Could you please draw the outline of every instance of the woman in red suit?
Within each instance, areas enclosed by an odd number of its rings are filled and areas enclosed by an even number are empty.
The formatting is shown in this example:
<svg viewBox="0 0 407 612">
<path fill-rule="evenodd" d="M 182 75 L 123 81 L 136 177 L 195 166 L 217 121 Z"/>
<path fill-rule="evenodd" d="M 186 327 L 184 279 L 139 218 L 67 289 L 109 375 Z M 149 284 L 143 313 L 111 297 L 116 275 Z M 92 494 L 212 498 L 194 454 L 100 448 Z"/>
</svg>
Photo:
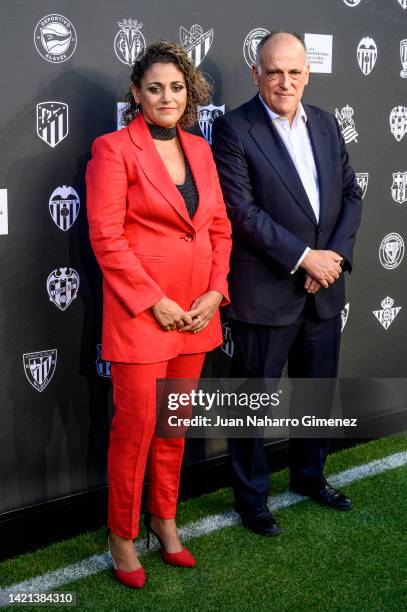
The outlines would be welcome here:
<svg viewBox="0 0 407 612">
<path fill-rule="evenodd" d="M 148 462 L 149 482 L 145 520 L 148 536 L 152 531 L 160 541 L 162 557 L 167 563 L 191 567 L 197 562 L 180 542 L 175 521 L 180 471 L 184 447 L 184 438 L 160 438 L 155 435 L 156 395 L 156 378 L 199 378 L 205 355 L 222 342 L 219 306 L 228 303 L 227 276 L 231 244 L 229 224 L 210 148 L 204 139 L 185 132 L 182 128 L 196 122 L 197 106 L 208 102 L 208 86 L 183 49 L 174 43 L 160 41 L 149 46 L 133 67 L 129 108 L 123 115 L 127 128 L 96 138 L 87 170 L 87 204 L 91 244 L 103 274 L 103 319 L 102 358 L 112 362 L 111 369 L 115 409 L 110 436 L 108 459 L 109 498 L 108 524 L 110 549 L 117 578 L 127 586 L 140 589 L 145 583 L 145 573 L 137 557 L 133 542 L 138 533 L 143 479 Z"/>
</svg>

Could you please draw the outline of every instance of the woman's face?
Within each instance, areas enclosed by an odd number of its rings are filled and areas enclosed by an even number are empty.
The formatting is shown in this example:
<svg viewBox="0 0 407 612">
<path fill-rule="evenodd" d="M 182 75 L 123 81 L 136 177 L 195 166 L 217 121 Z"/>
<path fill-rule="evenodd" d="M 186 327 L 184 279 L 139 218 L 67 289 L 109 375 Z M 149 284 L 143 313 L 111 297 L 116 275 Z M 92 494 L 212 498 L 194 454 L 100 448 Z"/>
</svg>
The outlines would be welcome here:
<svg viewBox="0 0 407 612">
<path fill-rule="evenodd" d="M 155 63 L 145 72 L 141 81 L 139 88 L 132 84 L 131 88 L 133 96 L 136 102 L 140 104 L 145 120 L 163 127 L 169 128 L 175 126 L 183 114 L 185 110 L 187 102 L 187 89 L 183 73 L 172 63 Z"/>
</svg>

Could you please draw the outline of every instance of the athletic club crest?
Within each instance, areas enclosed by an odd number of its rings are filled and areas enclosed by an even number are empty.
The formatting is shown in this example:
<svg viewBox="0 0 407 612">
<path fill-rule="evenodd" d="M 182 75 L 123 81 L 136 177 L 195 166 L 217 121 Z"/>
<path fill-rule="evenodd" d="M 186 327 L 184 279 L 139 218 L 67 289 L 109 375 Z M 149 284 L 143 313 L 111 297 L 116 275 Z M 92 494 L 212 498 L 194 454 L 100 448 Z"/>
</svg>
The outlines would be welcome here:
<svg viewBox="0 0 407 612">
<path fill-rule="evenodd" d="M 383 267 L 387 269 L 395 269 L 401 262 L 404 256 L 405 247 L 403 238 L 397 233 L 391 233 L 383 238 L 379 248 L 379 258 Z"/>
<path fill-rule="evenodd" d="M 398 0 L 399 3 L 402 8 L 405 9 L 407 8 L 407 0 Z"/>
<path fill-rule="evenodd" d="M 225 105 L 217 106 L 211 104 L 206 106 L 198 106 L 198 122 L 202 133 L 209 144 L 212 144 L 212 128 L 214 120 L 219 116 L 224 115 L 225 111 Z"/>
<path fill-rule="evenodd" d="M 72 268 L 63 267 L 55 270 L 49 274 L 46 285 L 50 301 L 54 303 L 61 311 L 65 311 L 77 296 L 80 282 L 79 274 Z"/>
<path fill-rule="evenodd" d="M 206 56 L 212 44 L 214 37 L 214 29 L 212 28 L 204 33 L 203 29 L 200 25 L 196 24 L 189 30 L 180 25 L 179 35 L 181 44 L 185 49 L 188 55 L 194 62 L 197 68 Z"/>
<path fill-rule="evenodd" d="M 227 321 L 222 324 L 223 339 L 223 343 L 221 346 L 222 351 L 229 357 L 232 358 L 234 351 L 234 344 L 231 332 L 230 323 L 231 322 Z"/>
<path fill-rule="evenodd" d="M 391 111 L 390 116 L 390 128 L 393 135 L 398 142 L 402 140 L 407 130 L 407 107 L 403 106 L 397 106 Z"/>
<path fill-rule="evenodd" d="M 347 322 L 349 314 L 349 308 L 350 306 L 348 302 L 344 307 L 341 312 L 341 332 L 343 332 Z"/>
<path fill-rule="evenodd" d="M 34 33 L 34 43 L 37 51 L 46 61 L 54 63 L 60 63 L 66 61 L 72 56 L 76 49 L 77 39 L 75 28 L 69 20 L 63 16 L 58 14 L 51 14 L 42 18 L 37 24 Z"/>
<path fill-rule="evenodd" d="M 102 360 L 101 355 L 102 346 L 101 344 L 97 344 L 97 348 L 98 354 L 97 358 L 95 362 L 97 370 L 98 375 L 104 378 L 110 378 L 111 376 L 111 362 Z"/>
<path fill-rule="evenodd" d="M 362 192 L 362 199 L 364 198 L 367 190 L 369 177 L 369 173 L 365 172 L 367 173 L 355 173 L 357 182 Z"/>
<path fill-rule="evenodd" d="M 391 193 L 393 200 L 399 204 L 402 204 L 407 201 L 407 172 L 401 173 L 403 172 L 397 172 L 393 174 L 393 183 L 391 189 Z"/>
<path fill-rule="evenodd" d="M 37 391 L 42 392 L 50 382 L 54 374 L 57 360 L 57 349 L 52 349 L 49 350 L 23 354 L 23 364 L 26 377 L 29 382 Z"/>
<path fill-rule="evenodd" d="M 346 144 L 347 144 L 353 141 L 358 142 L 357 138 L 359 136 L 355 128 L 355 123 L 353 119 L 354 112 L 353 108 L 348 105 L 345 107 L 339 112 L 338 108 L 335 109 L 335 115 L 341 129 L 342 135 L 344 139 Z"/>
<path fill-rule="evenodd" d="M 401 309 L 400 305 L 399 307 L 394 307 L 394 300 L 388 296 L 381 302 L 382 309 L 380 310 L 373 311 L 374 315 L 384 328 L 386 330 L 388 329 Z"/>
<path fill-rule="evenodd" d="M 243 52 L 244 58 L 246 62 L 250 68 L 256 64 L 256 60 L 257 50 L 258 45 L 261 40 L 270 33 L 267 29 L 261 28 L 255 28 L 248 33 L 244 41 L 243 46 Z"/>
<path fill-rule="evenodd" d="M 407 39 L 404 39 L 400 41 L 400 57 L 403 69 L 401 70 L 400 74 L 401 78 L 407 78 Z"/>
<path fill-rule="evenodd" d="M 37 135 L 52 148 L 56 146 L 67 136 L 69 131 L 68 118 L 68 105 L 62 102 L 53 101 L 38 103 L 36 108 L 37 114 Z"/>
<path fill-rule="evenodd" d="M 49 202 L 49 209 L 51 217 L 59 229 L 66 231 L 71 228 L 78 216 L 80 207 L 80 201 L 78 193 L 70 186 L 64 185 L 56 188 L 52 193 Z"/>
<path fill-rule="evenodd" d="M 373 38 L 366 37 L 361 39 L 358 46 L 357 51 L 357 58 L 359 66 L 364 75 L 366 76 L 370 74 L 374 67 L 377 59 L 377 47 L 375 42 Z"/>
<path fill-rule="evenodd" d="M 344 0 L 344 2 L 347 6 L 352 7 L 354 7 L 358 5 L 361 1 L 362 0 Z"/>
<path fill-rule="evenodd" d="M 120 29 L 117 33 L 114 40 L 114 50 L 117 57 L 121 62 L 129 66 L 133 65 L 137 58 L 144 50 L 146 46 L 145 38 L 144 37 L 140 30 L 143 24 L 134 19 L 125 19 L 121 22 L 117 22 Z"/>
</svg>

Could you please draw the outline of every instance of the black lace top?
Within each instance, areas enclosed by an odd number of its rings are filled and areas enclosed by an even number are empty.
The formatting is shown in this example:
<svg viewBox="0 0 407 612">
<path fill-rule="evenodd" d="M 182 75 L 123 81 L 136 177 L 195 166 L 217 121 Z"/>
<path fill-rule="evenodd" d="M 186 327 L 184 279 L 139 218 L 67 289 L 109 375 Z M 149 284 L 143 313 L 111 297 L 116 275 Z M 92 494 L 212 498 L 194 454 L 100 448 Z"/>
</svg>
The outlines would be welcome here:
<svg viewBox="0 0 407 612">
<path fill-rule="evenodd" d="M 192 218 L 197 210 L 199 197 L 194 178 L 187 158 L 184 152 L 185 166 L 185 179 L 184 183 L 176 186 L 183 198 L 190 218 Z M 160 140 L 171 140 L 177 136 L 176 127 L 170 128 L 164 128 L 151 123 L 147 123 L 148 126 L 153 139 Z"/>
</svg>

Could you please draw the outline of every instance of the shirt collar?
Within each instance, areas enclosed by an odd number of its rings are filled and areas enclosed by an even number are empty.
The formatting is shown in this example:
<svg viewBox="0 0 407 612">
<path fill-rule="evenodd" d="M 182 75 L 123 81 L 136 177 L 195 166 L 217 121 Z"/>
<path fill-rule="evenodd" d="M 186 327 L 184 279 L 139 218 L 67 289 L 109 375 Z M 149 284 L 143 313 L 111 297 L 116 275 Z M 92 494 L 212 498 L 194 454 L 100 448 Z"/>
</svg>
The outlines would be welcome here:
<svg viewBox="0 0 407 612">
<path fill-rule="evenodd" d="M 265 102 L 262 98 L 260 94 L 259 93 L 259 98 L 261 102 L 265 108 L 271 120 L 273 121 L 277 119 L 285 119 L 285 118 L 279 115 L 272 110 Z M 296 114 L 294 118 L 294 122 L 298 120 L 301 117 L 306 124 L 307 120 L 307 116 L 303 106 L 301 102 L 300 101 L 298 106 Z"/>
</svg>

